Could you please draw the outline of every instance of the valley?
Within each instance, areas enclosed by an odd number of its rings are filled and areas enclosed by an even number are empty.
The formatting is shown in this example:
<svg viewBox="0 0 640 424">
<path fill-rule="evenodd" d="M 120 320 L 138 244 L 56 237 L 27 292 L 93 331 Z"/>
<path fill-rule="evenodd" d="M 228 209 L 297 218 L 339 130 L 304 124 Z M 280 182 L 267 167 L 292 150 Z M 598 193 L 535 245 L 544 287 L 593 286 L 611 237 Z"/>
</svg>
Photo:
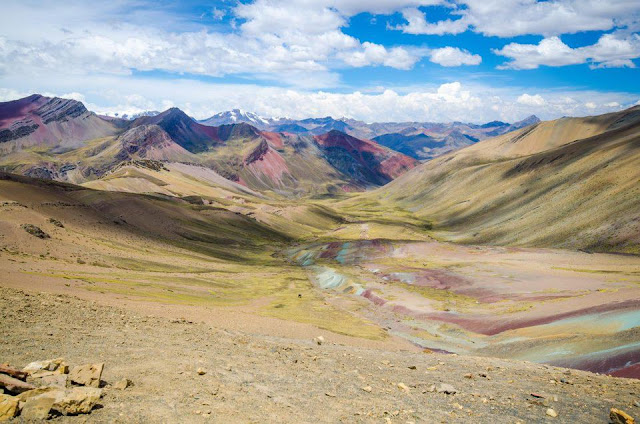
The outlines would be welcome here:
<svg viewBox="0 0 640 424">
<path fill-rule="evenodd" d="M 446 364 L 480 376 L 484 362 L 514 361 L 502 378 L 514 379 L 513 369 L 536 367 L 536 385 L 559 367 L 640 380 L 640 195 L 639 153 L 640 115 L 638 107 L 610 115 L 539 122 L 422 162 L 372 141 L 334 130 L 316 136 L 264 131 L 244 123 L 205 127 L 176 108 L 129 122 L 104 121 L 98 127 L 106 131 L 86 140 L 60 143 L 51 128 L 77 128 L 101 118 L 69 101 L 32 97 L 4 108 L 3 125 L 13 128 L 2 146 L 0 181 L 0 263 L 3 295 L 46 293 L 76 302 L 148 317 L 161 327 L 167 322 L 196 322 L 219 337 L 250 338 L 253 342 L 309 348 L 312 339 L 322 335 L 330 356 L 352 349 L 374 363 L 379 355 L 391 355 L 394 362 L 409 358 L 429 369 Z M 39 127 L 30 133 L 17 128 L 16 120 L 31 120 Z M 13 362 L 35 360 L 33 350 L 11 356 Z M 55 106 L 59 114 L 47 124 L 39 115 Z M 524 416 L 509 409 L 506 402 L 495 406 L 511 417 Z M 425 418 L 434 415 L 413 405 L 406 408 Z M 566 405 L 567 416 L 582 417 L 578 407 Z M 165 409 L 157 419 L 181 421 Z M 223 372 L 218 377 L 233 386 L 238 382 Z M 112 421 L 114 411 L 107 409 L 99 420 Z M 107 331 L 117 333 L 119 323 L 110 319 Z M 270 411 L 270 418 L 282 415 L 281 405 Z M 54 343 L 42 348 L 56 357 Z M 231 412 L 215 399 L 223 415 Z M 342 403 L 343 413 L 352 414 L 351 407 Z M 157 390 L 157 380 L 144 383 Z M 119 368 L 126 358 L 116 355 Z M 301 402 L 290 393 L 289 403 Z"/>
</svg>

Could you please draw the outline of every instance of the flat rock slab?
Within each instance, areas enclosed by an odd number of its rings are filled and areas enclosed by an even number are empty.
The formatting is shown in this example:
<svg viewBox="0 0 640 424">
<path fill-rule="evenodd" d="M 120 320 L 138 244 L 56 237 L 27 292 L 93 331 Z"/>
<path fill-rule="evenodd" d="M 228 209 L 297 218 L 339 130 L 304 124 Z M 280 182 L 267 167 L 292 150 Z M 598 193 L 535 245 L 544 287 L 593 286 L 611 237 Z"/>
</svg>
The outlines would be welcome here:
<svg viewBox="0 0 640 424">
<path fill-rule="evenodd" d="M 71 382 L 81 385 L 95 387 L 99 387 L 100 381 L 104 366 L 104 363 L 98 363 L 96 364 L 88 364 L 74 367 L 70 370 L 69 374 L 69 378 Z"/>
<path fill-rule="evenodd" d="M 102 394 L 102 390 L 97 388 L 89 387 L 76 387 L 68 389 L 52 388 L 48 387 L 46 388 L 41 388 L 26 392 L 18 396 L 20 401 L 30 402 L 39 401 L 45 403 L 40 399 L 52 399 L 52 404 L 50 409 L 64 415 L 73 415 L 89 413 L 97 404 Z"/>
<path fill-rule="evenodd" d="M 5 421 L 10 419 L 16 416 L 18 409 L 18 399 L 14 397 L 8 395 L 0 394 L 0 421 Z"/>
</svg>

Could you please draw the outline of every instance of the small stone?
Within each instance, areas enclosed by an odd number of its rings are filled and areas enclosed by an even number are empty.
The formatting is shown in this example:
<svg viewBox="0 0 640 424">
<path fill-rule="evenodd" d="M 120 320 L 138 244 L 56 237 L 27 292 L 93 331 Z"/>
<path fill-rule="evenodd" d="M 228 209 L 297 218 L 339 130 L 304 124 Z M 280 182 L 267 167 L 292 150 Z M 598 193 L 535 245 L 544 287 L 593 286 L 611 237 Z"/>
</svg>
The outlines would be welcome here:
<svg viewBox="0 0 640 424">
<path fill-rule="evenodd" d="M 436 387 L 435 385 L 431 385 L 427 390 L 429 392 L 434 392 L 436 391 Z"/>
<path fill-rule="evenodd" d="M 474 374 L 468 373 L 464 375 L 464 378 L 471 379 L 473 379 L 474 376 L 472 375 Z"/>
<path fill-rule="evenodd" d="M 418 368 L 414 365 L 409 366 L 407 367 L 412 370 L 416 370 Z"/>
<path fill-rule="evenodd" d="M 101 376 L 104 367 L 104 363 L 99 363 L 95 364 L 88 364 L 74 367 L 70 371 L 69 375 L 69 379 L 74 383 L 81 385 L 95 387 L 99 387 L 100 383 Z"/>
<path fill-rule="evenodd" d="M 613 424 L 635 424 L 635 419 L 625 412 L 621 410 L 614 408 L 610 408 L 610 419 Z"/>
<path fill-rule="evenodd" d="M 206 371 L 202 368 L 198 368 L 196 372 L 197 372 L 198 375 L 205 375 L 206 373 Z"/>
<path fill-rule="evenodd" d="M 410 389 L 408 389 L 410 388 L 403 383 L 401 382 L 397 384 L 398 388 L 408 393 Z"/>
<path fill-rule="evenodd" d="M 119 390 L 124 390 L 130 386 L 131 386 L 132 382 L 128 379 L 124 378 L 118 381 L 113 384 L 113 388 Z"/>
<path fill-rule="evenodd" d="M 550 408 L 549 407 L 546 411 L 546 415 L 550 416 L 551 417 L 557 417 L 558 414 L 557 413 L 554 409 Z"/>
<path fill-rule="evenodd" d="M 322 345 L 325 341 L 324 337 L 322 336 L 318 336 L 313 339 L 316 344 L 318 345 Z"/>
<path fill-rule="evenodd" d="M 370 386 L 364 386 L 366 387 L 362 387 L 362 390 L 368 393 L 370 393 L 372 391 L 372 387 Z"/>
<path fill-rule="evenodd" d="M 457 391 L 452 385 L 444 383 L 443 383 L 436 389 L 438 393 L 453 394 L 457 393 Z"/>
<path fill-rule="evenodd" d="M 327 392 L 324 394 L 328 397 L 336 397 L 336 394 L 332 392 Z"/>
<path fill-rule="evenodd" d="M 18 409 L 18 398 L 3 394 L 0 394 L 0 421 L 4 421 L 9 420 L 16 416 Z"/>
<path fill-rule="evenodd" d="M 633 404 L 635 407 L 640 407 L 640 401 L 634 401 Z"/>
<path fill-rule="evenodd" d="M 20 415 L 22 419 L 29 420 L 44 420 L 48 419 L 51 409 L 55 401 L 55 397 L 48 397 L 45 395 L 28 399 L 22 408 Z"/>
<path fill-rule="evenodd" d="M 55 359 L 45 360 L 32 362 L 23 368 L 23 371 L 28 373 L 32 375 L 40 371 L 57 371 L 60 366 L 67 367 L 60 370 L 60 373 L 68 373 L 68 367 L 65 363 L 63 358 L 57 358 Z"/>
</svg>

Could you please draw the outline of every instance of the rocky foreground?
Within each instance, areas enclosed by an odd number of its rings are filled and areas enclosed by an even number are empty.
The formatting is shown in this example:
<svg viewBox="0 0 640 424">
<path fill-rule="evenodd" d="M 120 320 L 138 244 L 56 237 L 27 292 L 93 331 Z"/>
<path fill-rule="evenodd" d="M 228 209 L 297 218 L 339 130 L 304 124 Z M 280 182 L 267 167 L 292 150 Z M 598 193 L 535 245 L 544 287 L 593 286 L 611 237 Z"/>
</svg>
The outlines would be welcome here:
<svg viewBox="0 0 640 424">
<path fill-rule="evenodd" d="M 68 422 L 240 422 L 485 422 L 610 422 L 611 407 L 633 416 L 640 416 L 640 382 L 536 364 L 506 360 L 411 352 L 392 352 L 334 344 L 330 333 L 321 334 L 324 340 L 289 340 L 219 330 L 203 323 L 136 315 L 129 311 L 68 297 L 0 288 L 0 362 L 19 368 L 38 360 L 63 357 L 69 364 L 106 363 L 100 379 L 101 397 L 89 415 L 52 415 L 55 421 Z M 118 385 L 124 379 L 133 380 L 130 388 Z"/>
</svg>

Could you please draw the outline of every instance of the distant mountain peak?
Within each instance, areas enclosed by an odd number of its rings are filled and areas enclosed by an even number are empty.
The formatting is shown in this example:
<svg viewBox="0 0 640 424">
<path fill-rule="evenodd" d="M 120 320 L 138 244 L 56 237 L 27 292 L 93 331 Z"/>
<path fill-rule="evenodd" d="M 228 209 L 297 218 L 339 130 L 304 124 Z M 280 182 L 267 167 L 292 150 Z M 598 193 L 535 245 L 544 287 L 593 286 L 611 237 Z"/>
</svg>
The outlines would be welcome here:
<svg viewBox="0 0 640 424">
<path fill-rule="evenodd" d="M 255 113 L 246 111 L 239 108 L 235 108 L 231 110 L 218 113 L 204 120 L 200 121 L 200 123 L 211 126 L 216 126 L 240 123 L 246 123 L 262 129 L 274 122 L 274 119 L 270 118 L 265 118 Z"/>
<path fill-rule="evenodd" d="M 541 122 L 541 120 L 535 115 L 531 115 L 526 118 L 520 121 L 516 122 L 511 125 L 513 129 L 517 129 L 521 128 Z"/>
</svg>

